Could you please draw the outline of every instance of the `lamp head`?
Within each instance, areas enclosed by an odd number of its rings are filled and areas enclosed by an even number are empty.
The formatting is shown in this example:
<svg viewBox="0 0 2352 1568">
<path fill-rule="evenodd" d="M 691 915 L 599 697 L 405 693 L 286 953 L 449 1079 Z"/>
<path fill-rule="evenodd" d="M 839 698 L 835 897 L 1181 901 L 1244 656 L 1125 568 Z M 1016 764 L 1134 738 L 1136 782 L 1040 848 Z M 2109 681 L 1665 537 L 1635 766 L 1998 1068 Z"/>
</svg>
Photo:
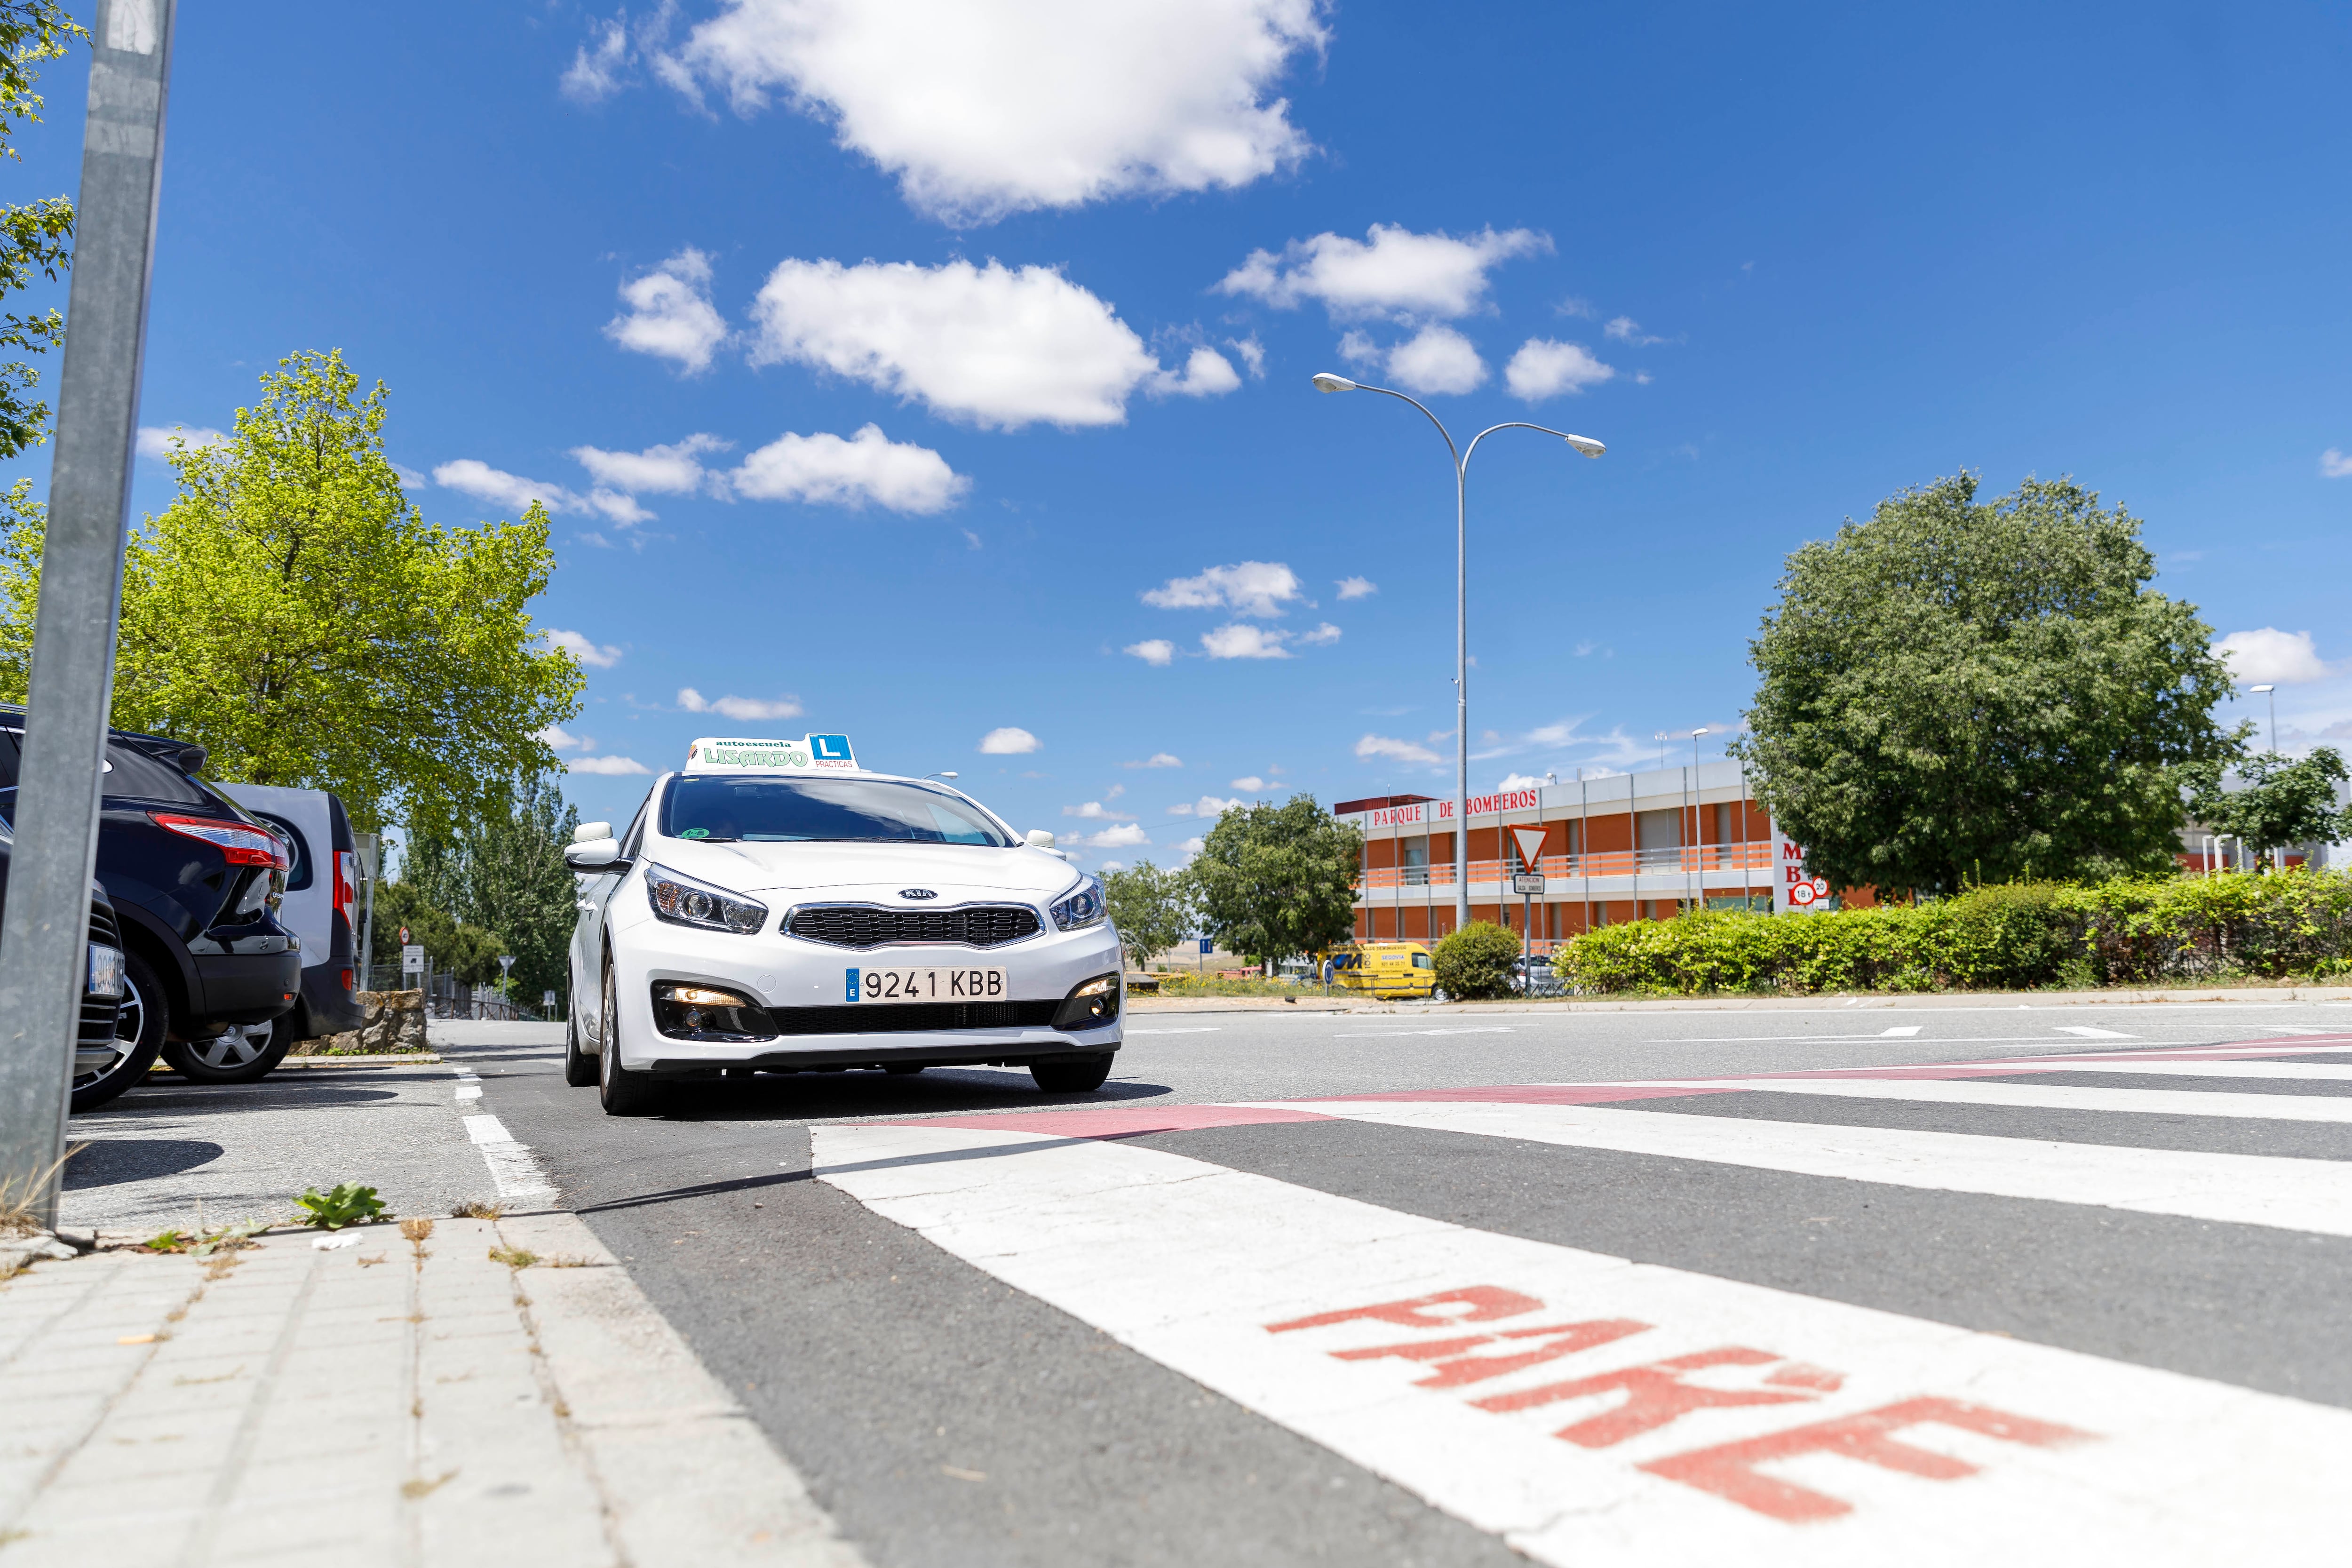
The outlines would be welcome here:
<svg viewBox="0 0 2352 1568">
<path fill-rule="evenodd" d="M 1318 373 L 1312 376 L 1311 383 L 1318 391 L 1327 394 L 1357 390 L 1359 384 L 1349 379 L 1331 373 Z"/>
<path fill-rule="evenodd" d="M 1711 732 L 1710 727 L 1699 727 L 1691 731 L 1694 739 Z"/>
<path fill-rule="evenodd" d="M 1563 438 L 1573 450 L 1589 458 L 1596 459 L 1603 456 L 1607 448 L 1603 443 L 1595 439 L 1573 434 L 1566 434 Z"/>
<path fill-rule="evenodd" d="M 2252 693 L 2258 694 L 2270 693 L 2275 689 L 2274 685 L 2271 684 L 2253 685 L 2249 689 Z"/>
</svg>

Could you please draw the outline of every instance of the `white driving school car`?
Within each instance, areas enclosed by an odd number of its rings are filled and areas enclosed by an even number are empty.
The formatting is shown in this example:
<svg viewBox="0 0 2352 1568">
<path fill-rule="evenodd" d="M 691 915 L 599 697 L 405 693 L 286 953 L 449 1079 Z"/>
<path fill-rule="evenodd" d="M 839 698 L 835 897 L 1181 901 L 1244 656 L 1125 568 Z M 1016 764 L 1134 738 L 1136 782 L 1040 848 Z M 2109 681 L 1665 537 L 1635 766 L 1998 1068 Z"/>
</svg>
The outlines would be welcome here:
<svg viewBox="0 0 2352 1568">
<path fill-rule="evenodd" d="M 565 1073 L 572 1085 L 596 1083 L 608 1113 L 641 1115 L 656 1108 L 665 1083 L 695 1077 L 871 1068 L 904 1074 L 942 1065 L 1026 1066 L 1042 1089 L 1078 1093 L 1100 1088 L 1121 1041 L 1122 960 L 1099 880 L 1076 870 L 1043 832 L 1022 836 L 965 795 L 939 784 L 864 771 L 845 736 L 812 735 L 797 741 L 710 738 L 693 742 L 684 769 L 660 777 L 622 837 L 603 822 L 582 826 L 564 858 L 579 877 Z"/>
</svg>

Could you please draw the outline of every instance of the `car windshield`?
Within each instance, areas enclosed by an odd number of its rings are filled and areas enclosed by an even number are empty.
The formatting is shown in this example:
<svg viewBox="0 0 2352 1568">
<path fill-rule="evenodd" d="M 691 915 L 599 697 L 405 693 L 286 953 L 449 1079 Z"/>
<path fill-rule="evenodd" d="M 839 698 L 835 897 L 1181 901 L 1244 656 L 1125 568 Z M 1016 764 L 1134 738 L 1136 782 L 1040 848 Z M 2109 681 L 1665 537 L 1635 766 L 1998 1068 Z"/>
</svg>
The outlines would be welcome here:
<svg viewBox="0 0 2352 1568">
<path fill-rule="evenodd" d="M 919 784 L 838 778 L 787 779 L 726 775 L 680 777 L 672 783 L 663 805 L 659 829 L 668 837 L 715 842 L 875 841 L 1008 847 L 1013 841 L 973 806 L 945 792 Z"/>
</svg>

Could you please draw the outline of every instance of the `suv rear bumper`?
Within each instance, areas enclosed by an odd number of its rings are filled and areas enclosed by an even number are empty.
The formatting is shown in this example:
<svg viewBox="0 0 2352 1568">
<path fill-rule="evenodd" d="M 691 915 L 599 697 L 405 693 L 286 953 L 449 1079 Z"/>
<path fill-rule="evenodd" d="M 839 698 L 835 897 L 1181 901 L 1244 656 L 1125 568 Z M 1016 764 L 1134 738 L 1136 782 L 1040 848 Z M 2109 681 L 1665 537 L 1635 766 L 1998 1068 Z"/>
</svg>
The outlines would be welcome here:
<svg viewBox="0 0 2352 1568">
<path fill-rule="evenodd" d="M 353 966 L 350 961 L 332 961 L 309 966 L 300 971 L 300 1000 L 311 1035 L 320 1037 L 359 1029 L 365 1021 L 364 1008 L 342 982 Z"/>
<path fill-rule="evenodd" d="M 302 986 L 301 956 L 299 951 L 263 954 L 193 954 L 192 963 L 202 990 L 202 1003 L 190 1026 L 200 1029 L 204 1021 L 223 1026 L 257 1024 L 282 1015 L 293 1006 Z"/>
</svg>

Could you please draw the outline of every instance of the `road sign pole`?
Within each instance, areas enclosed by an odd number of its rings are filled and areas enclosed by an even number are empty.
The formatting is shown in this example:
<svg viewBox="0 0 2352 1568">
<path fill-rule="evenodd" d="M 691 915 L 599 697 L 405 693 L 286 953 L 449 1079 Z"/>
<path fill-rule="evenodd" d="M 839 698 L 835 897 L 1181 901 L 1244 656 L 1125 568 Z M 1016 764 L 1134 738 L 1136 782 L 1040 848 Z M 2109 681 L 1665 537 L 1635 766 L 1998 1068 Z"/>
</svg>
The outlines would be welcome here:
<svg viewBox="0 0 2352 1568">
<path fill-rule="evenodd" d="M 133 440 L 138 413 L 175 0 L 101 0 L 93 25 L 93 54 L 51 482 L 5 921 L 0 923 L 0 1179 L 31 1198 L 27 1205 L 40 1224 L 55 1225 L 79 1007 L 86 982 L 88 923 L 100 801 L 100 781 L 114 668 Z"/>
</svg>

